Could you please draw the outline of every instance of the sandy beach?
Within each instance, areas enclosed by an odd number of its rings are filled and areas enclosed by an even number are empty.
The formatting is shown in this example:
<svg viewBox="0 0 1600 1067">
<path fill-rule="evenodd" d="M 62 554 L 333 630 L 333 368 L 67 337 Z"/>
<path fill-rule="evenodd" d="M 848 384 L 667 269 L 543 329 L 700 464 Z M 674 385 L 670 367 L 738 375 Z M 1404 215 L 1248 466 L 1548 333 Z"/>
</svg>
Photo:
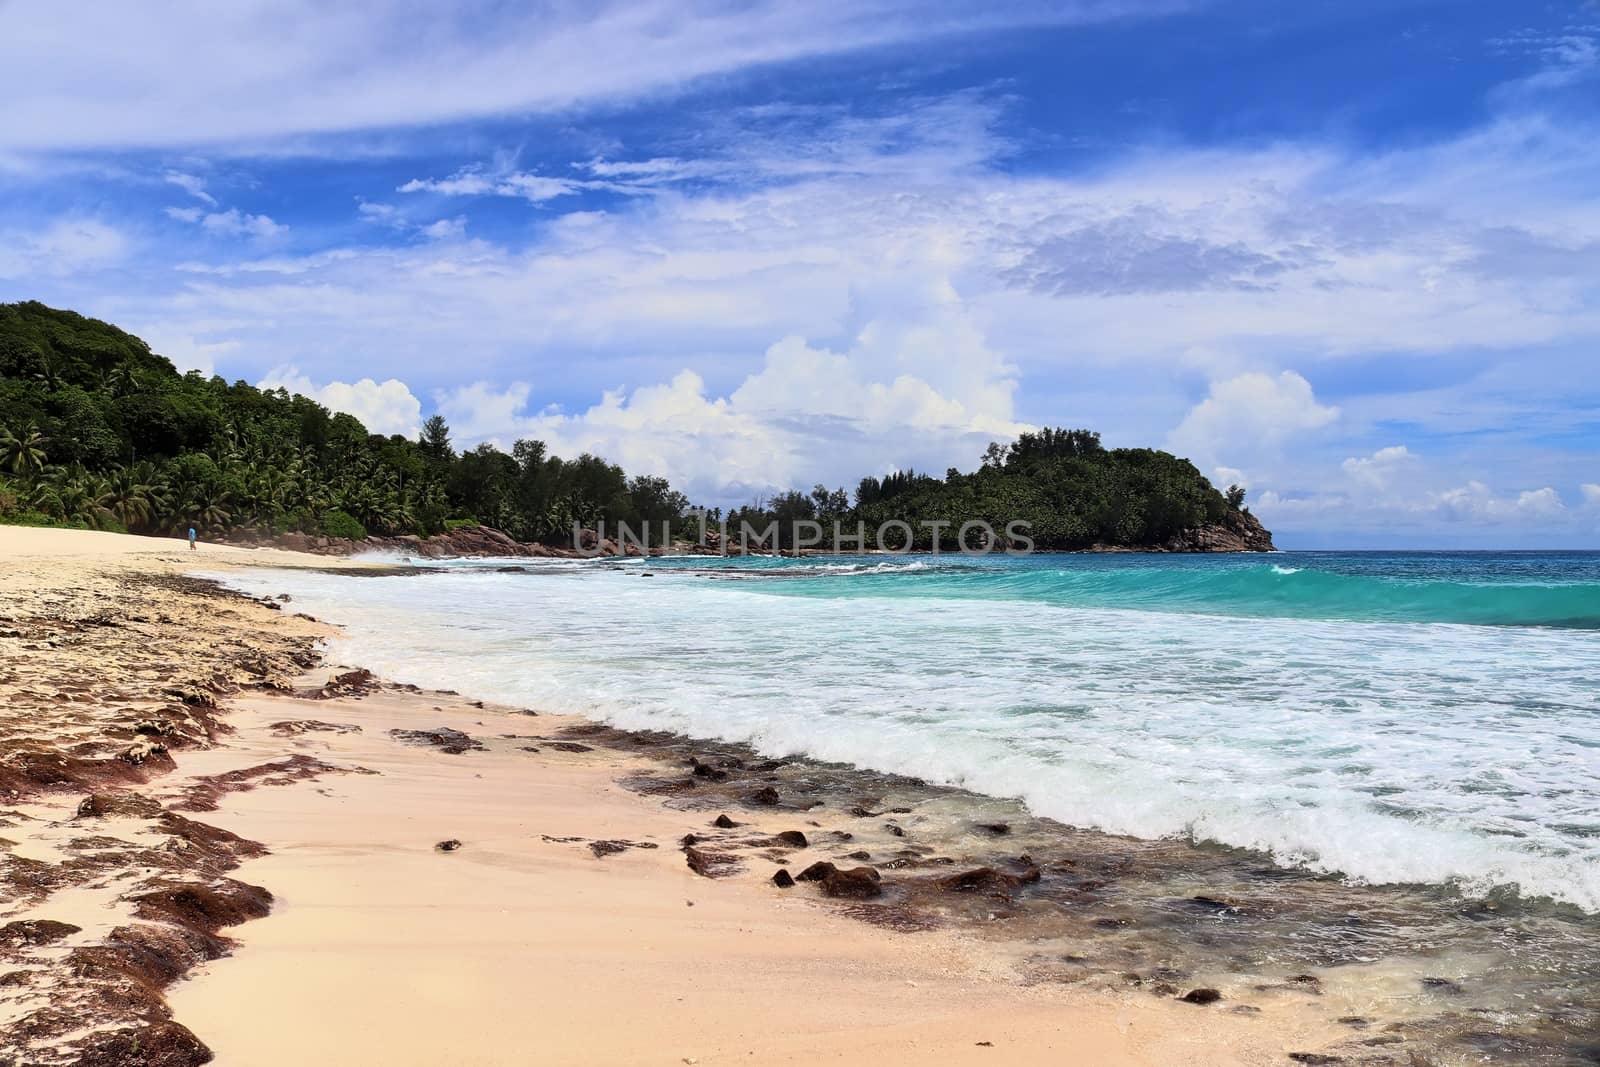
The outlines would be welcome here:
<svg viewBox="0 0 1600 1067">
<path fill-rule="evenodd" d="M 688 772 L 610 738 L 585 743 L 581 721 L 475 702 L 471 694 L 412 691 L 317 657 L 328 628 L 284 603 L 253 599 L 182 578 L 185 570 L 330 565 L 328 559 L 91 533 L 0 528 L 0 681 L 5 697 L 0 768 L 0 1064 L 335 1064 L 649 1064 L 848 1061 L 937 1063 L 1226 1064 L 1310 1063 L 1352 1034 L 1300 996 L 1185 1002 L 1188 989 L 1138 981 L 1124 989 L 1041 978 L 1038 965 L 965 921 L 930 923 L 869 914 L 844 875 L 778 888 L 772 875 L 830 861 L 848 875 L 853 850 L 883 847 L 843 810 L 736 807 L 720 829 L 712 812 L 636 783 Z M 927 883 L 1005 895 L 1028 877 L 992 868 L 976 881 Z"/>
</svg>

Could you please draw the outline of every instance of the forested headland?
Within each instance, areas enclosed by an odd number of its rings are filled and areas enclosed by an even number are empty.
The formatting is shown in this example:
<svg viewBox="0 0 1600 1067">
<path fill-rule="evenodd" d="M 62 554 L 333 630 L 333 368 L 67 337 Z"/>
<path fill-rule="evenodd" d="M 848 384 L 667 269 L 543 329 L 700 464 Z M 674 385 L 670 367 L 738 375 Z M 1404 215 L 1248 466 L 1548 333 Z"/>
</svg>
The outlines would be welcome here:
<svg viewBox="0 0 1600 1067">
<path fill-rule="evenodd" d="M 240 529 L 317 534 L 358 540 L 371 534 L 428 536 L 465 524 L 487 524 L 521 541 L 571 545 L 573 525 L 670 523 L 689 537 L 699 528 L 688 498 L 662 478 L 628 473 L 597 456 L 557 457 L 539 440 L 518 440 L 508 453 L 490 443 L 457 450 L 442 417 L 430 418 L 417 438 L 371 434 L 357 419 L 304 397 L 177 369 L 140 339 L 106 323 L 35 302 L 0 304 L 0 522 L 167 534 L 194 526 L 210 537 Z M 924 521 L 946 524 L 940 544 L 949 549 L 964 522 L 1029 523 L 1036 548 L 1073 549 L 1095 546 L 1201 549 L 1239 540 L 1244 547 L 1271 547 L 1268 535 L 1243 507 L 1243 490 L 1218 491 L 1189 461 L 1155 449 L 1106 449 L 1093 431 L 1047 429 L 993 445 L 970 474 L 951 468 L 942 478 L 909 470 L 862 478 L 855 489 L 790 490 L 731 510 L 709 509 L 711 521 L 790 530 L 797 519 L 866 527 L 869 536 L 888 520 L 908 521 L 917 532 L 916 548 L 933 547 Z"/>
</svg>

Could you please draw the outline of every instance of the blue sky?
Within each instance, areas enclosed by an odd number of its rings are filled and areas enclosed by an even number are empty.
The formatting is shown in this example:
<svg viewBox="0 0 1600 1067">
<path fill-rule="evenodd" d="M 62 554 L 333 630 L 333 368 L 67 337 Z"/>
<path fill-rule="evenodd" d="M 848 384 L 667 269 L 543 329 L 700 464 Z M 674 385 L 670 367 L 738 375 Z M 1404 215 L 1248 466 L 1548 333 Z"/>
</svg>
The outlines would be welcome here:
<svg viewBox="0 0 1600 1067">
<path fill-rule="evenodd" d="M 460 443 L 539 436 L 560 453 L 594 450 L 634 470 L 665 474 L 708 504 L 905 467 L 970 469 L 987 441 L 1045 424 L 1094 426 L 1114 445 L 1159 445 L 1189 456 L 1219 485 L 1238 480 L 1283 546 L 1600 547 L 1600 7 L 1593 3 L 1133 0 L 1015 2 L 455 4 L 167 3 L 158 9 L 9 0 L 0 19 L 0 300 L 36 298 L 123 324 L 182 366 L 299 390 L 394 433 L 442 411 Z"/>
</svg>

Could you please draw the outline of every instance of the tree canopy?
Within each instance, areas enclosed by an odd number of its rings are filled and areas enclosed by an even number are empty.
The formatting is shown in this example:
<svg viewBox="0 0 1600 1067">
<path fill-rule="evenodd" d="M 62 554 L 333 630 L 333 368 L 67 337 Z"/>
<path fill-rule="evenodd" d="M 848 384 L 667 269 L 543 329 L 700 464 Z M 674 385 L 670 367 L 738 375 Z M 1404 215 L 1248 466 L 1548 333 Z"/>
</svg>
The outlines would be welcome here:
<svg viewBox="0 0 1600 1067">
<path fill-rule="evenodd" d="M 0 520 L 150 532 L 173 532 L 194 524 L 212 535 L 240 526 L 354 537 L 376 534 L 432 534 L 466 521 L 494 526 L 521 540 L 567 543 L 574 524 L 670 524 L 692 537 L 689 500 L 660 476 L 632 476 L 596 455 L 558 458 L 539 440 L 519 440 L 508 453 L 486 443 L 458 452 L 442 416 L 428 418 L 417 439 L 372 434 L 356 419 L 300 396 L 191 372 L 182 375 L 143 341 L 109 324 L 35 302 L 0 304 Z M 1237 486 L 1225 498 L 1188 461 L 1151 449 L 1105 449 L 1091 430 L 1044 429 L 989 448 L 973 474 L 951 469 L 943 479 L 909 470 L 860 479 L 853 502 L 843 488 L 790 491 L 710 518 L 764 529 L 776 520 L 787 545 L 793 521 L 810 520 L 851 532 L 864 523 L 869 548 L 881 523 L 897 518 L 914 526 L 917 547 L 932 547 L 936 535 L 920 526 L 924 520 L 950 524 L 937 535 L 940 546 L 952 548 L 962 523 L 983 520 L 999 531 L 1014 520 L 1028 522 L 1038 548 L 1077 548 L 1098 542 L 1134 546 L 1158 543 L 1182 530 L 1218 520 L 1244 502 Z"/>
</svg>

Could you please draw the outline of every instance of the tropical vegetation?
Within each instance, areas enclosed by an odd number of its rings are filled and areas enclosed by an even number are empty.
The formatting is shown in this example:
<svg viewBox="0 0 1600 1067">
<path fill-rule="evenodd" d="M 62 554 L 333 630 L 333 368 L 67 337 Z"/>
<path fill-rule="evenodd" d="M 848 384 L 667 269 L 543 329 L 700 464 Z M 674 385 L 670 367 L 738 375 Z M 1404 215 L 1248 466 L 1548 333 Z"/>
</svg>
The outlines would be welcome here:
<svg viewBox="0 0 1600 1067">
<path fill-rule="evenodd" d="M 570 544 L 574 526 L 668 524 L 687 537 L 696 531 L 688 499 L 661 477 L 632 475 L 594 455 L 558 458 L 539 440 L 518 440 L 508 453 L 488 443 L 457 451 L 444 418 L 430 417 L 416 438 L 369 433 L 359 420 L 302 396 L 193 372 L 182 374 L 140 339 L 104 322 L 34 302 L 0 304 L 0 521 L 154 533 L 179 532 L 193 525 L 210 537 L 243 527 L 271 532 L 296 531 L 357 539 L 373 534 L 434 534 L 466 522 L 493 526 L 520 540 Z M 861 479 L 853 499 L 843 488 L 785 492 L 727 512 L 711 509 L 709 522 L 765 529 L 776 520 L 787 544 L 795 519 L 867 530 L 866 548 L 885 521 L 910 523 L 917 546 L 952 545 L 961 524 L 979 519 L 1001 530 L 1014 519 L 1030 523 L 1033 540 L 1042 548 L 1075 548 L 1093 543 L 1150 544 L 1243 507 L 1243 490 L 1217 491 L 1188 461 L 1151 449 L 1105 449 L 1091 431 L 1049 429 L 991 446 L 976 472 L 950 470 L 943 479 L 908 471 Z M 926 520 L 950 524 L 936 533 L 922 525 Z"/>
</svg>

